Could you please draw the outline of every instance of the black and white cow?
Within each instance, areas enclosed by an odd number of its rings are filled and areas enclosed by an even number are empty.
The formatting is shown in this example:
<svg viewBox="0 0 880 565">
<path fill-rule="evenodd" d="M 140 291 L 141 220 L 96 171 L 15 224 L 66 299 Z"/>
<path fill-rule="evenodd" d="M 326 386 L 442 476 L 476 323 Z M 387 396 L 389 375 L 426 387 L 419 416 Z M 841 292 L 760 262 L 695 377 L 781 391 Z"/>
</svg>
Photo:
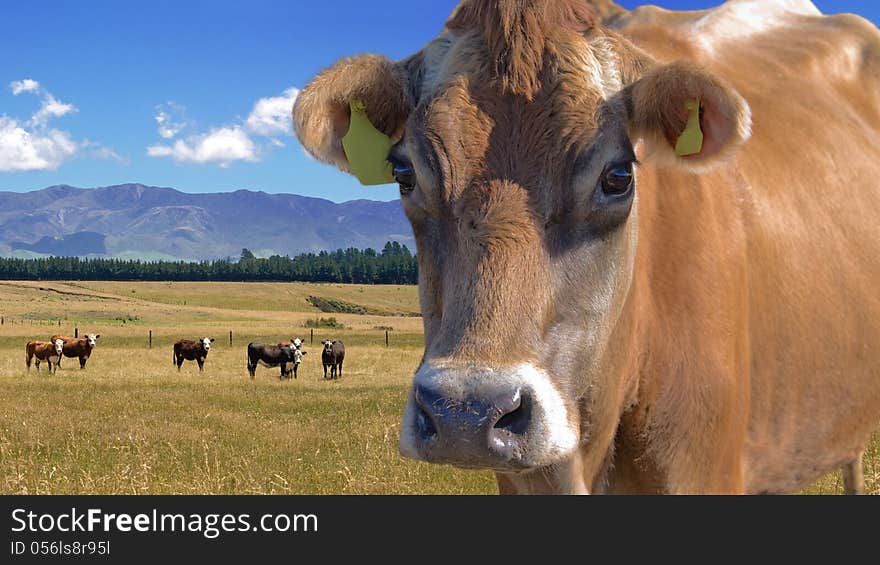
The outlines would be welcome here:
<svg viewBox="0 0 880 565">
<path fill-rule="evenodd" d="M 248 358 L 247 367 L 252 380 L 255 376 L 256 369 L 259 364 L 268 367 L 280 367 L 280 379 L 289 378 L 296 378 L 298 366 L 301 362 L 303 353 L 300 349 L 290 346 L 269 345 L 255 342 L 248 343 L 247 354 Z"/>
<path fill-rule="evenodd" d="M 342 377 L 342 369 L 345 353 L 345 349 L 343 343 L 338 340 L 328 340 L 323 342 L 322 359 L 322 363 L 324 371 L 324 379 L 327 379 L 328 369 L 330 370 L 330 380 Z"/>
</svg>

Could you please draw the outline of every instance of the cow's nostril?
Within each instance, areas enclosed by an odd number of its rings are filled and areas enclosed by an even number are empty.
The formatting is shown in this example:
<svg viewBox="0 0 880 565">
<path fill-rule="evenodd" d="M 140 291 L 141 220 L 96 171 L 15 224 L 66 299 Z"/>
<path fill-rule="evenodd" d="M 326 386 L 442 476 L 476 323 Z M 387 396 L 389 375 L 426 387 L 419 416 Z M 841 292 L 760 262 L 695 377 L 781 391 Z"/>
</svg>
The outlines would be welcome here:
<svg viewBox="0 0 880 565">
<path fill-rule="evenodd" d="M 531 414 L 531 402 L 529 397 L 521 394 L 518 390 L 512 403 L 494 425 L 492 429 L 499 430 L 504 430 L 512 434 L 521 435 L 525 433 L 529 427 Z"/>
<path fill-rule="evenodd" d="M 418 386 L 415 391 L 416 417 L 416 425 L 419 437 L 423 440 L 429 440 L 435 437 L 438 433 L 435 421 L 431 411 L 434 406 L 438 403 L 436 394 L 428 389 Z"/>
<path fill-rule="evenodd" d="M 417 409 L 416 419 L 418 434 L 422 440 L 428 440 L 434 437 L 437 433 L 436 427 L 432 419 L 420 405 Z"/>
</svg>

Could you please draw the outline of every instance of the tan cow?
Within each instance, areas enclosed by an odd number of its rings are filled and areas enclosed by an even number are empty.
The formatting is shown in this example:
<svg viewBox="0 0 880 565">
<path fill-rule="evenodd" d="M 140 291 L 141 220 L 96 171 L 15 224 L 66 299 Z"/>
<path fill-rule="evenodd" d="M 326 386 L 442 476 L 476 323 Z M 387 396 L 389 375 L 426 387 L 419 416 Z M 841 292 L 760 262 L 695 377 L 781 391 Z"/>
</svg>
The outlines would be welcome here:
<svg viewBox="0 0 880 565">
<path fill-rule="evenodd" d="M 26 364 L 29 373 L 33 361 L 36 367 L 37 372 L 39 372 L 41 362 L 46 360 L 48 367 L 49 374 L 56 372 L 62 358 L 63 340 L 58 339 L 51 342 L 37 341 L 31 341 L 26 344 Z"/>
<path fill-rule="evenodd" d="M 319 75 L 300 95 L 293 110 L 295 131 L 307 150 L 323 161 L 351 170 L 340 138 L 348 132 L 351 100 L 364 102 L 368 119 L 394 143 L 389 158 L 417 243 L 426 347 L 403 417 L 400 451 L 416 459 L 496 471 L 501 493 L 757 493 L 798 491 L 827 472 L 844 467 L 847 492 L 862 491 L 861 455 L 880 418 L 880 35 L 875 27 L 856 15 L 824 16 L 807 0 L 732 0 L 712 11 L 677 13 L 647 7 L 629 13 L 609 1 L 595 2 L 614 30 L 602 24 L 586 2 L 573 0 L 467 0 L 457 8 L 438 37 L 413 56 L 397 63 L 373 54 L 344 59 Z M 692 147 L 697 122 L 704 140 Z"/>
</svg>

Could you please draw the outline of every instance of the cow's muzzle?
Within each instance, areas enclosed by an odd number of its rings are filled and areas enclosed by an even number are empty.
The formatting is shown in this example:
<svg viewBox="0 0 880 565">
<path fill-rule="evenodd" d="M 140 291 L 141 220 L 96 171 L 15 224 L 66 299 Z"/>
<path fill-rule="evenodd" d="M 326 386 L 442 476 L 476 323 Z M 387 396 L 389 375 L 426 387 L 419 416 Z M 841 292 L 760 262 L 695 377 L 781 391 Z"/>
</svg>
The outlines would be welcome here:
<svg viewBox="0 0 880 565">
<path fill-rule="evenodd" d="M 576 445 L 576 431 L 570 422 L 564 402 L 545 373 L 527 364 L 505 369 L 466 367 L 447 367 L 427 363 L 417 373 L 405 412 L 399 449 L 405 456 L 436 463 L 447 463 L 462 467 L 514 471 L 525 470 L 550 464 L 571 452 Z"/>
</svg>

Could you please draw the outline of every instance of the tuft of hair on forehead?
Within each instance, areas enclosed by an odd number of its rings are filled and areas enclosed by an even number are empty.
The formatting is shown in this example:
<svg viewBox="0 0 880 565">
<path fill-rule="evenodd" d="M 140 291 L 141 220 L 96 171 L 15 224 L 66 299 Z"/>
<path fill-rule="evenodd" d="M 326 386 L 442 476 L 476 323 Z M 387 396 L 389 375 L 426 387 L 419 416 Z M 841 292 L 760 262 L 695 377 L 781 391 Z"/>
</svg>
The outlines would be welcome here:
<svg viewBox="0 0 880 565">
<path fill-rule="evenodd" d="M 532 99 L 540 87 L 540 73 L 543 67 L 548 40 L 564 30 L 584 35 L 601 24 L 593 7 L 583 0 L 464 0 L 454 11 L 446 25 L 449 30 L 463 32 L 475 32 L 481 36 L 487 49 L 493 76 L 500 84 L 502 91 Z"/>
</svg>

